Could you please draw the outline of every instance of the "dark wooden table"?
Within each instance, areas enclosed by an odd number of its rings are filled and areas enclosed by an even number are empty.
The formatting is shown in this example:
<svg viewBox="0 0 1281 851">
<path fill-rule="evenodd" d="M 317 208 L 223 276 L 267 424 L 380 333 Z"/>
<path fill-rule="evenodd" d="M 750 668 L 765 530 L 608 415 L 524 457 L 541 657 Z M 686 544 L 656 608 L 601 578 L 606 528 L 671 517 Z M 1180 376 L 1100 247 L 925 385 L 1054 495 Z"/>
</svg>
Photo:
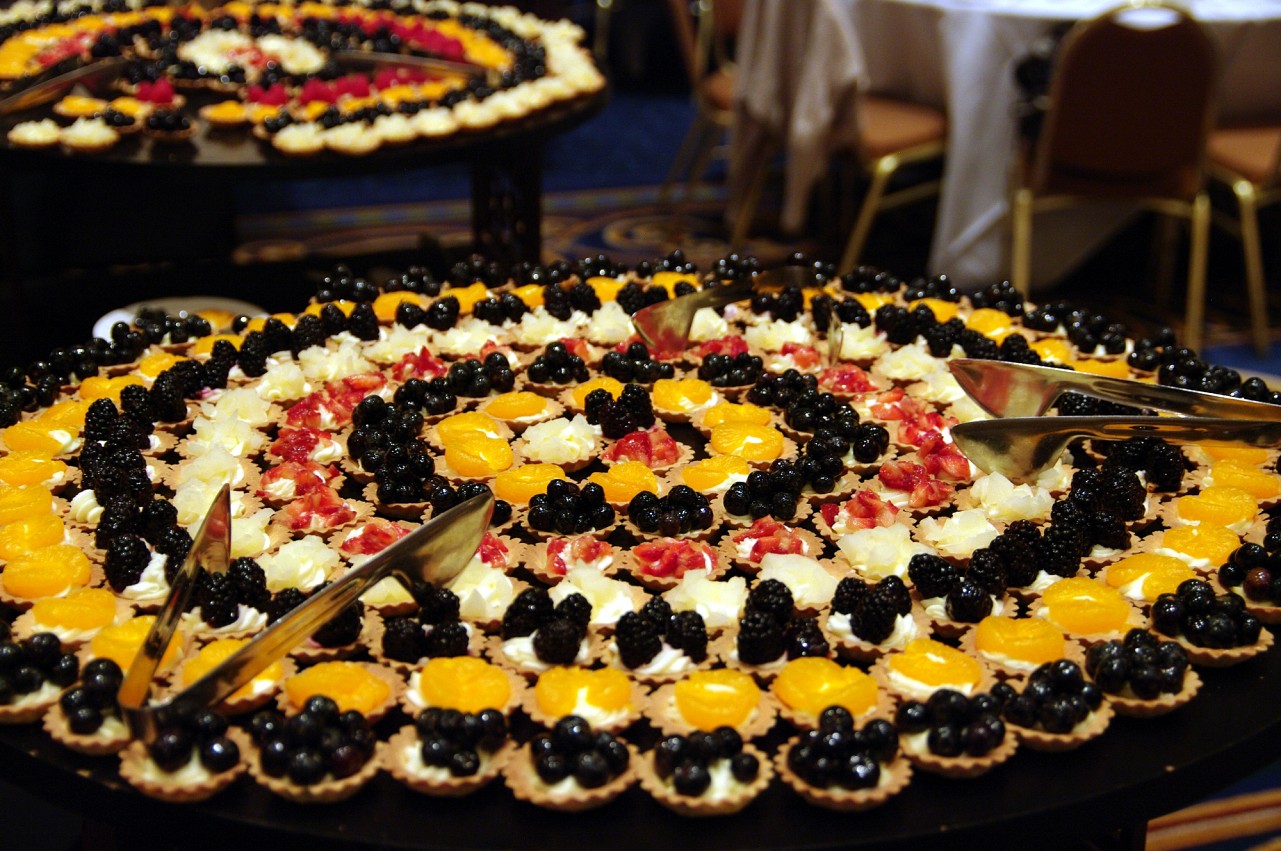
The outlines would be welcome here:
<svg viewBox="0 0 1281 851">
<path fill-rule="evenodd" d="M 1203 671 L 1206 686 L 1192 703 L 1161 719 L 1117 719 L 1106 735 L 1074 752 L 1051 755 L 1022 750 L 1008 763 L 975 780 L 948 780 L 918 772 L 907 789 L 882 807 L 862 813 L 838 814 L 811 807 L 778 782 L 739 816 L 688 820 L 672 815 L 635 788 L 602 809 L 574 815 L 546 812 L 516 800 L 498 783 L 462 799 L 433 799 L 410 791 L 384 773 L 348 802 L 303 807 L 282 801 L 244 778 L 209 803 L 174 806 L 144 798 L 115 777 L 115 759 L 82 757 L 58 747 L 37 726 L 0 729 L 0 775 L 113 830 L 121 848 L 173 843 L 192 848 L 295 840 L 285 847 L 376 846 L 387 848 L 646 848 L 672 846 L 697 848 L 976 847 L 1060 847 L 1103 838 L 1115 845 L 1141 847 L 1145 821 L 1197 801 L 1281 756 L 1281 652 L 1274 651 L 1235 668 Z"/>
</svg>

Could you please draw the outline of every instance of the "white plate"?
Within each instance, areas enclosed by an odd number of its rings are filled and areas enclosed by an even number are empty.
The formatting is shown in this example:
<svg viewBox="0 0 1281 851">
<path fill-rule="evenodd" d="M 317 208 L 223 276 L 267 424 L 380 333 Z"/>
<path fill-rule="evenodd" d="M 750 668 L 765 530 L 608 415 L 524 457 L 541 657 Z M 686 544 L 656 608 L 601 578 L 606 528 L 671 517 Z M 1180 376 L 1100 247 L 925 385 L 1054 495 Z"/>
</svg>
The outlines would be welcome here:
<svg viewBox="0 0 1281 851">
<path fill-rule="evenodd" d="M 163 310 L 170 315 L 187 315 L 208 309 L 225 311 L 238 315 L 261 316 L 267 313 L 262 307 L 244 301 L 222 297 L 197 295 L 197 296 L 159 298 L 142 301 L 109 312 L 95 322 L 92 332 L 93 336 L 109 340 L 112 326 L 117 322 L 122 321 L 132 323 L 138 312 L 145 307 L 153 307 Z"/>
</svg>

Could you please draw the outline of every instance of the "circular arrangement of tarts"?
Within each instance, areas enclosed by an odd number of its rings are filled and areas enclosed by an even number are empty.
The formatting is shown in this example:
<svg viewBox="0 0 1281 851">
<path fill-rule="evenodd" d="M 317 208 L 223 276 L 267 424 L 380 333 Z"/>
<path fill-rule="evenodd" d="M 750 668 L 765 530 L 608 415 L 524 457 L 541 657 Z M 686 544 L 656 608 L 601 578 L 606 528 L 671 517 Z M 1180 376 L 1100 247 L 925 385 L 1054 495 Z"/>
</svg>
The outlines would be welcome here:
<svg viewBox="0 0 1281 851">
<path fill-rule="evenodd" d="M 1152 439 L 1076 446 L 1034 482 L 1013 482 L 974 468 L 948 438 L 949 426 L 982 415 L 955 392 L 946 355 L 1050 361 L 1165 381 L 1201 367 L 1168 336 L 1132 342 L 1086 311 L 1065 335 L 1062 305 L 1026 305 L 1005 285 L 961 297 L 942 278 L 908 284 L 870 269 L 839 277 L 816 265 L 814 282 L 696 317 L 691 353 L 650 351 L 629 318 L 643 306 L 753 272 L 752 260 L 734 255 L 700 275 L 680 253 L 629 269 L 600 257 L 506 272 L 479 259 L 457 264 L 441 282 L 417 267 L 380 286 L 338 269 L 299 313 L 239 318 L 143 314 L 105 338 L 58 349 L 28 367 L 0 372 L 0 723 L 41 724 L 61 747 L 119 759 L 121 776 L 144 795 L 195 801 L 249 781 L 292 803 L 316 804 L 353 797 L 381 772 L 425 796 L 460 796 L 499 781 L 516 798 L 563 812 L 607 805 L 630 788 L 683 816 L 739 813 L 769 788 L 842 812 L 876 806 L 909 786 L 916 771 L 962 779 L 1000 770 L 1024 749 L 1062 751 L 1106 738 L 1115 714 L 1144 718 L 1175 711 L 1199 695 L 1204 667 L 1241 664 L 1270 649 L 1281 603 L 1281 524 L 1276 452 L 1226 446 L 1183 450 Z M 131 740 L 115 697 L 211 499 L 225 482 L 233 488 L 232 562 L 226 572 L 201 575 L 154 691 L 170 698 L 332 580 L 461 500 L 490 491 L 496 510 L 478 552 L 448 589 L 381 583 L 220 705 L 169 720 L 152 743 Z M 1207 366 L 1200 379 L 1249 398 L 1279 401 L 1263 386 Z M 810 362 L 833 321 L 843 323 L 848 361 Z M 1099 404 L 1074 396 L 1059 411 L 1090 414 Z"/>
</svg>

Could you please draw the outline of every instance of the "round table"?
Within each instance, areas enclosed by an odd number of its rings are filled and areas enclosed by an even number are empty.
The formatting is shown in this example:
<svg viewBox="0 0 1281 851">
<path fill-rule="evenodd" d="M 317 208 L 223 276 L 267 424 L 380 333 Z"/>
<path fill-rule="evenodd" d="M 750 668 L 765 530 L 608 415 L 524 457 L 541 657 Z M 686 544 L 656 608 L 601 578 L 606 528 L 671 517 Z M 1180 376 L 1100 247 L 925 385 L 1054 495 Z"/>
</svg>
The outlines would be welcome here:
<svg viewBox="0 0 1281 851">
<path fill-rule="evenodd" d="M 174 842 L 180 834 L 184 848 L 291 840 L 311 848 L 342 845 L 393 848 L 453 848 L 476 847 L 647 848 L 670 844 L 702 848 L 959 847 L 1022 845 L 1057 846 L 1101 837 L 1140 847 L 1146 820 L 1198 800 L 1281 756 L 1281 711 L 1272 699 L 1281 685 L 1281 652 L 1274 651 L 1231 669 L 1202 669 L 1205 687 L 1189 705 L 1156 720 L 1117 718 L 1103 737 L 1067 754 L 1023 752 L 978 780 L 949 780 L 918 772 L 906 790 L 878 809 L 841 815 L 809 806 L 778 782 L 740 815 L 722 818 L 686 819 L 668 813 L 637 788 L 602 809 L 579 814 L 557 814 L 517 801 L 498 783 L 461 799 L 432 799 L 409 790 L 384 773 L 348 802 L 305 807 L 284 802 L 245 778 L 206 803 L 176 806 L 145 798 L 118 779 L 115 758 L 88 758 L 62 749 L 36 726 L 0 729 L 0 775 L 114 830 L 123 846 Z"/>
<path fill-rule="evenodd" d="M 857 90 L 864 89 L 934 106 L 949 115 L 949 145 L 928 267 L 932 273 L 946 273 L 967 290 L 980 288 L 1004 276 L 1008 182 L 1016 144 L 1014 63 L 1057 23 L 1091 17 L 1118 5 L 1116 0 L 819 0 L 806 4 L 748 0 L 738 47 L 738 97 L 730 161 L 732 206 L 747 188 L 750 167 L 762 149 L 779 140 L 785 157 L 782 225 L 790 231 L 803 226 L 808 198 L 833 153 L 848 149 L 856 136 L 856 112 L 848 107 Z M 1217 103 L 1220 120 L 1254 117 L 1281 109 L 1281 0 L 1188 0 L 1182 4 L 1205 24 L 1219 51 L 1220 83 Z M 1114 210 L 1089 209 L 1048 213 L 1038 232 L 1054 236 L 1039 241 L 1034 254 L 1033 282 L 1050 283 L 1106 241 L 1132 212 L 1124 205 Z"/>
</svg>

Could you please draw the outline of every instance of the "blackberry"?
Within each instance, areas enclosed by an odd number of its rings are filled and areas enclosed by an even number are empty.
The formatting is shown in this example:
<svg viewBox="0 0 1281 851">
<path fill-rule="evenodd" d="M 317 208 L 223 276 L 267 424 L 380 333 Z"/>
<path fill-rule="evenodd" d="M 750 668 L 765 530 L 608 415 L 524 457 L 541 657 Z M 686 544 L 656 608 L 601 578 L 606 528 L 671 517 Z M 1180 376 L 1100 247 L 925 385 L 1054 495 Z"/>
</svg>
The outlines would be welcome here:
<svg viewBox="0 0 1281 851">
<path fill-rule="evenodd" d="M 826 657 L 830 655 L 830 646 L 816 618 L 806 617 L 793 619 L 789 624 L 786 633 L 788 660 L 804 657 Z"/>
<path fill-rule="evenodd" d="M 1068 534 L 1075 543 L 1077 554 L 1083 556 L 1089 553 L 1092 548 L 1095 533 L 1092 515 L 1077 503 L 1070 500 L 1060 499 L 1053 504 L 1051 516 L 1051 529 L 1058 529 L 1058 535 L 1068 541 Z"/>
<path fill-rule="evenodd" d="M 592 611 L 592 604 L 581 593 L 572 593 L 564 598 L 554 607 L 554 612 L 557 617 L 565 618 L 576 625 L 579 629 L 585 632 L 591 619 Z"/>
<path fill-rule="evenodd" d="M 768 579 L 755 584 L 748 596 L 747 605 L 749 609 L 759 611 L 771 617 L 779 624 L 786 624 L 792 617 L 795 605 L 792 591 L 783 583 L 774 579 Z"/>
<path fill-rule="evenodd" d="M 937 555 L 928 553 L 919 553 L 912 556 L 908 565 L 908 576 L 921 597 L 926 599 L 944 597 L 948 594 L 957 581 L 958 573 L 951 564 Z"/>
<path fill-rule="evenodd" d="M 662 596 L 651 596 L 640 610 L 640 614 L 653 622 L 661 632 L 666 629 L 673 615 L 672 607 Z"/>
<path fill-rule="evenodd" d="M 576 624 L 564 618 L 552 617 L 541 625 L 533 635 L 533 648 L 538 659 L 549 665 L 571 665 L 577 657 L 582 639 L 582 632 Z"/>
<path fill-rule="evenodd" d="M 1079 536 L 1073 531 L 1061 526 L 1051 526 L 1033 548 L 1037 562 L 1042 570 L 1049 574 L 1066 578 L 1075 576 L 1079 570 L 1081 557 Z"/>
<path fill-rule="evenodd" d="M 707 655 L 708 634 L 703 617 L 696 611 L 690 610 L 674 614 L 668 622 L 666 640 L 669 645 L 682 651 L 688 658 L 697 663 L 704 661 Z"/>
<path fill-rule="evenodd" d="M 967 575 L 961 578 L 946 597 L 946 610 L 949 618 L 954 621 L 964 623 L 977 623 L 992 612 L 993 602 L 989 592 Z"/>
<path fill-rule="evenodd" d="M 304 315 L 298 320 L 293 329 L 289 340 L 288 347 L 295 356 L 307 348 L 324 345 L 327 339 L 322 322 L 316 315 Z"/>
<path fill-rule="evenodd" d="M 166 557 L 165 570 L 166 578 L 171 580 L 184 562 L 191 548 L 193 542 L 189 533 L 181 527 L 174 525 L 163 530 L 157 535 L 154 546 L 156 552 Z"/>
<path fill-rule="evenodd" d="M 910 612 L 912 605 L 910 593 L 906 586 L 898 576 L 891 575 L 881 579 L 873 589 L 873 593 L 885 600 L 898 615 L 906 615 Z"/>
<path fill-rule="evenodd" d="M 270 603 L 270 592 L 267 590 L 265 572 L 252 558 L 242 557 L 233 560 L 228 569 L 227 574 L 235 588 L 237 597 L 244 604 L 265 612 Z"/>
<path fill-rule="evenodd" d="M 870 591 L 870 586 L 859 577 L 848 576 L 841 579 L 834 594 L 831 605 L 833 611 L 847 615 L 852 613 L 867 595 Z"/>
<path fill-rule="evenodd" d="M 893 631 L 897 614 L 896 607 L 883 595 L 875 594 L 875 587 L 850 616 L 850 629 L 857 638 L 872 644 L 879 644 L 887 639 Z"/>
<path fill-rule="evenodd" d="M 143 539 L 131 533 L 125 533 L 112 538 L 107 545 L 103 568 L 107 579 L 113 590 L 119 593 L 129 586 L 137 583 L 150 560 L 151 553 Z"/>
<path fill-rule="evenodd" d="M 458 621 L 452 621 L 435 624 L 426 633 L 423 643 L 424 655 L 432 658 L 445 657 L 457 657 L 467 655 L 469 646 L 469 634 L 465 625 Z"/>
<path fill-rule="evenodd" d="M 999 595 L 1003 593 L 1007 585 L 1005 560 L 997 553 L 988 548 L 980 548 L 973 553 L 965 575 L 988 594 Z"/>
<path fill-rule="evenodd" d="M 633 669 L 649 662 L 662 649 L 662 641 L 660 629 L 651 619 L 640 614 L 630 612 L 623 615 L 617 623 L 615 636 L 621 660 L 626 667 Z"/>
<path fill-rule="evenodd" d="M 208 624 L 215 627 L 224 627 L 234 622 L 239 614 L 239 605 L 234 582 L 227 573 L 206 573 L 201 574 L 195 594 L 196 603 L 200 609 L 202 619 Z"/>
<path fill-rule="evenodd" d="M 1128 550 L 1131 542 L 1131 535 L 1125 524 L 1124 518 L 1119 514 L 1108 511 L 1100 511 L 1094 514 L 1092 521 L 1094 532 L 1094 542 L 1098 545 L 1109 549 L 1120 550 Z"/>
<path fill-rule="evenodd" d="M 307 595 L 298 588 L 285 588 L 275 594 L 272 598 L 267 611 L 269 622 L 273 623 L 307 600 Z"/>
<path fill-rule="evenodd" d="M 356 643 L 360 635 L 364 618 L 364 604 L 356 599 L 313 633 L 312 638 L 318 645 L 329 648 L 345 647 Z"/>
<path fill-rule="evenodd" d="M 384 619 L 384 633 L 382 641 L 382 652 L 385 657 L 402 662 L 413 663 L 427 655 L 423 630 L 414 618 L 406 617 L 389 617 Z"/>
<path fill-rule="evenodd" d="M 783 655 L 785 648 L 785 639 L 783 627 L 770 615 L 757 609 L 749 608 L 740 620 L 737 638 L 737 648 L 740 661 L 746 664 L 761 665 L 773 662 Z"/>
</svg>

